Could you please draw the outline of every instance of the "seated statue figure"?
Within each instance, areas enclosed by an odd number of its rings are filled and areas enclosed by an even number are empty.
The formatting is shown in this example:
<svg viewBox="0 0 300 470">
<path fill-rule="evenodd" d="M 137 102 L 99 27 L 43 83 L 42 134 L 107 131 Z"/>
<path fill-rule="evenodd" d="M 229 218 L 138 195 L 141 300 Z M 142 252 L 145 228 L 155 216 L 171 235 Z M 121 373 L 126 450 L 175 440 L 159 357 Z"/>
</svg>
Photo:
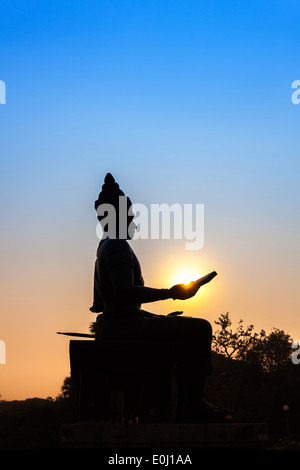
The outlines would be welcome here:
<svg viewBox="0 0 300 470">
<path fill-rule="evenodd" d="M 194 296 L 200 288 L 192 283 L 189 287 L 179 284 L 169 288 L 154 288 L 145 286 L 139 261 L 128 242 L 133 236 L 133 214 L 130 210 L 132 204 L 129 198 L 121 190 L 112 175 L 108 172 L 95 206 L 96 211 L 102 204 L 108 204 L 114 207 L 116 214 L 115 236 L 111 238 L 104 216 L 97 211 L 99 221 L 103 223 L 103 237 L 99 244 L 95 265 L 94 282 L 94 303 L 90 310 L 95 313 L 101 313 L 97 318 L 96 340 L 104 340 L 172 341 L 184 343 L 186 353 L 180 357 L 177 365 L 178 411 L 177 416 L 179 420 L 220 420 L 229 412 L 206 402 L 203 395 L 206 378 L 211 372 L 211 351 L 212 329 L 210 323 L 204 319 L 180 316 L 159 315 L 148 312 L 141 308 L 142 304 L 169 299 L 188 299 Z M 120 196 L 124 196 L 126 203 L 127 234 L 120 236 L 119 217 L 119 206 Z"/>
</svg>

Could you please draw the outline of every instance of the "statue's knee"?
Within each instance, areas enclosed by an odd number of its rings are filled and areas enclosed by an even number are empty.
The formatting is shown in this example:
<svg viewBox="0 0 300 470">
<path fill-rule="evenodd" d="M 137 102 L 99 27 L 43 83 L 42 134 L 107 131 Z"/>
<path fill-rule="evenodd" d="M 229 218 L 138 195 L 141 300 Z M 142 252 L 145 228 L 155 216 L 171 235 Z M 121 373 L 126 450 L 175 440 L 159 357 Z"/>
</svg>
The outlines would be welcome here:
<svg viewBox="0 0 300 470">
<path fill-rule="evenodd" d="M 212 327 L 209 321 L 205 319 L 194 318 L 193 320 L 194 320 L 190 325 L 193 337 L 199 338 L 200 337 L 205 338 L 211 340 L 212 336 Z"/>
<path fill-rule="evenodd" d="M 212 336 L 212 326 L 210 322 L 208 321 L 206 321 L 207 325 L 207 329 L 209 333 L 210 336 Z"/>
<path fill-rule="evenodd" d="M 208 320 L 202 319 L 202 330 L 205 334 L 207 337 L 211 338 L 212 336 L 212 328 L 211 324 Z"/>
</svg>

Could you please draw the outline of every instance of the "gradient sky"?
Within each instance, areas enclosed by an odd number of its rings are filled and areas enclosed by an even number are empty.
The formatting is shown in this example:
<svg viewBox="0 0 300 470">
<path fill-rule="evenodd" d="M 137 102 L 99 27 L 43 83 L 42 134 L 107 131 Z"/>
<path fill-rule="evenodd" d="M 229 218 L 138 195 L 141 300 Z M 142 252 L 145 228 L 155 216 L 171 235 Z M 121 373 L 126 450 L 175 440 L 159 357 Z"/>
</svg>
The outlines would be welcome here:
<svg viewBox="0 0 300 470">
<path fill-rule="evenodd" d="M 6 105 L 0 105 L 1 204 L 0 299 L 1 304 L 0 339 L 6 344 L 6 364 L 0 366 L 0 395 L 6 400 L 57 395 L 65 377 L 69 375 L 68 337 L 56 335 L 56 331 L 88 332 L 89 324 L 96 318 L 90 312 L 95 254 L 98 243 L 93 205 L 107 172 L 111 172 L 132 201 L 140 203 L 200 203 L 205 205 L 205 241 L 203 249 L 196 252 L 185 251 L 184 241 L 135 241 L 131 243 L 141 262 L 146 285 L 169 288 L 180 269 L 192 269 L 200 275 L 215 269 L 219 276 L 190 302 L 168 301 L 146 306 L 157 314 L 182 309 L 187 314 L 206 318 L 213 324 L 219 315 L 228 311 L 235 327 L 239 319 L 269 333 L 274 326 L 300 340 L 299 309 L 299 148 L 300 106 L 292 103 L 292 81 L 299 79 L 300 0 L 204 1 L 198 0 L 146 1 L 26 1 L 2 0 L 0 4 L 0 79 L 6 82 Z"/>
</svg>

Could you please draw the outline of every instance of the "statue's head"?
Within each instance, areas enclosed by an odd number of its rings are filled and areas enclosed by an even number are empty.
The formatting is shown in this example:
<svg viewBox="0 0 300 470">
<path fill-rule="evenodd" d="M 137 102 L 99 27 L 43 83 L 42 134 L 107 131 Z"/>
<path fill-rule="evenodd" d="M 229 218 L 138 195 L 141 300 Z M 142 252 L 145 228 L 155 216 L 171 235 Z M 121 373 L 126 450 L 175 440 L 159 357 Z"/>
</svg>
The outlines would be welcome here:
<svg viewBox="0 0 300 470">
<path fill-rule="evenodd" d="M 132 203 L 129 197 L 125 195 L 114 178 L 109 172 L 104 178 L 104 183 L 94 206 L 97 213 L 97 217 L 101 225 L 104 232 L 108 238 L 118 238 L 129 239 L 133 237 L 135 226 L 133 222 L 134 215 L 132 209 Z"/>
</svg>

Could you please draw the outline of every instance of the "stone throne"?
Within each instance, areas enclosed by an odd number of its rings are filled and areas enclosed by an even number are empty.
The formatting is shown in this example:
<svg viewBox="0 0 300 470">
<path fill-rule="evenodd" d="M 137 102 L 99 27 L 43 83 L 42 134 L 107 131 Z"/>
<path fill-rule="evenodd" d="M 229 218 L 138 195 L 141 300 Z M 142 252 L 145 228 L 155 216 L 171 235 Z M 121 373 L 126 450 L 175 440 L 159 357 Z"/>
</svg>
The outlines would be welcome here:
<svg viewBox="0 0 300 470">
<path fill-rule="evenodd" d="M 75 391 L 77 404 L 77 415 L 79 421 L 105 421 L 117 423 L 128 422 L 174 422 L 175 418 L 177 401 L 177 393 L 175 376 L 176 372 L 176 358 L 184 346 L 179 343 L 168 343 L 156 341 L 137 342 L 117 341 L 71 340 L 69 346 L 71 376 Z"/>
</svg>

